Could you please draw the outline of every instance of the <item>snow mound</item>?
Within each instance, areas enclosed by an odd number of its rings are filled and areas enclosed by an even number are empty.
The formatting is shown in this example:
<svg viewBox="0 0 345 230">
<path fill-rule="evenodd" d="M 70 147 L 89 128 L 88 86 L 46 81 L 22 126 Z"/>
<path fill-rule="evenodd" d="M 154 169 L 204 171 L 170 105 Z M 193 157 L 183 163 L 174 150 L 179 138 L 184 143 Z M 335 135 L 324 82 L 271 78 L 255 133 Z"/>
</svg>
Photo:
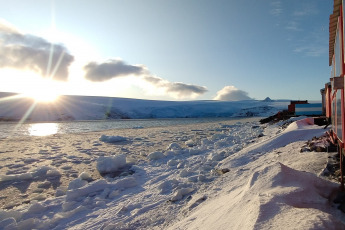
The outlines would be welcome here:
<svg viewBox="0 0 345 230">
<path fill-rule="evenodd" d="M 266 172 L 263 170 L 256 175 L 251 190 L 256 190 L 260 191 L 259 196 L 260 203 L 258 217 L 254 226 L 259 229 L 277 229 L 284 225 L 287 228 L 293 228 L 297 227 L 301 229 L 309 229 L 313 228 L 324 229 L 333 229 L 340 228 L 344 229 L 345 225 L 339 221 L 333 220 L 329 214 L 327 209 L 332 191 L 338 189 L 336 185 L 320 178 L 313 174 L 295 170 L 279 163 Z M 262 180 L 260 176 L 267 179 Z M 294 220 L 292 223 L 290 220 Z"/>
<path fill-rule="evenodd" d="M 117 171 L 122 168 L 126 165 L 126 155 L 122 154 L 119 155 L 107 157 L 102 156 L 98 158 L 96 167 L 100 174 L 112 173 Z"/>
<path fill-rule="evenodd" d="M 295 170 L 280 163 L 277 163 L 272 165 L 260 168 L 253 173 L 246 184 L 228 193 L 224 193 L 216 199 L 204 205 L 199 209 L 187 218 L 171 227 L 170 229 L 277 229 L 344 229 L 345 225 L 328 214 L 330 206 L 329 203 L 329 196 L 338 187 L 334 184 L 324 180 L 311 173 L 304 172 Z"/>
</svg>

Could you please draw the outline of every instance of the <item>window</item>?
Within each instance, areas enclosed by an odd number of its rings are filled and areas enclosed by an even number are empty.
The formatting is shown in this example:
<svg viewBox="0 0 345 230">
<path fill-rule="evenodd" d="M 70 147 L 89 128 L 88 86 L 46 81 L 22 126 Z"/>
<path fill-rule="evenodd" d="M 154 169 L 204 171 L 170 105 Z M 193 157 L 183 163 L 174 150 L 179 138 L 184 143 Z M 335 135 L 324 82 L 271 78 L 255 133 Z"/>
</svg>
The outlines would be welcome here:
<svg viewBox="0 0 345 230">
<path fill-rule="evenodd" d="M 333 67 L 335 72 L 335 76 L 338 77 L 340 76 L 341 72 L 342 61 L 341 58 L 341 50 L 340 41 L 339 36 L 340 38 L 339 29 L 338 27 L 336 34 L 335 45 L 334 57 L 335 55 L 335 60 L 334 62 L 335 66 Z"/>
<path fill-rule="evenodd" d="M 336 97 L 336 112 L 337 116 L 336 120 L 336 129 L 337 135 L 340 140 L 342 140 L 342 123 L 341 104 L 341 91 L 343 90 L 338 90 Z"/>
</svg>

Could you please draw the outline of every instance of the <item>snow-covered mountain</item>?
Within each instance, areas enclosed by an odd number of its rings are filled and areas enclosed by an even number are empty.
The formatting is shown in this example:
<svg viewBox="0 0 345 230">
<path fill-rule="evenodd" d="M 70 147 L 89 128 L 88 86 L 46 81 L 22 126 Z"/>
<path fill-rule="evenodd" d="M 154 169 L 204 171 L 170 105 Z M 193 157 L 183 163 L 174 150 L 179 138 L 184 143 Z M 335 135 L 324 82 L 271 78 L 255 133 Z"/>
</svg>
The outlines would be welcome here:
<svg viewBox="0 0 345 230">
<path fill-rule="evenodd" d="M 106 97 L 82 96 L 60 96 L 59 100 L 53 103 L 34 103 L 33 99 L 18 97 L 12 93 L 0 93 L 0 120 L 10 120 L 14 121 L 22 119 L 24 116 L 29 121 L 53 121 L 76 120 L 91 120 L 114 119 L 137 119 L 160 118 L 193 118 L 206 117 L 257 116 L 268 116 L 273 114 L 282 109 L 287 109 L 288 100 L 266 101 L 251 100 L 243 101 L 164 101 L 122 98 Z"/>
</svg>

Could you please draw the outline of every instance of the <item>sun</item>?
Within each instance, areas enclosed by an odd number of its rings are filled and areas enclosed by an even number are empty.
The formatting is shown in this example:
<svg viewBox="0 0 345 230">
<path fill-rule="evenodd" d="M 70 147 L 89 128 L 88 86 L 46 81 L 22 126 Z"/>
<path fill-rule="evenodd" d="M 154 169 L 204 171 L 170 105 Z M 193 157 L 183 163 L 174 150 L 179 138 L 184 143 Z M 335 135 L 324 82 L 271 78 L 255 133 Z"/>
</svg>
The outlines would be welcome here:
<svg viewBox="0 0 345 230">
<path fill-rule="evenodd" d="M 61 92 L 58 90 L 62 88 L 61 87 L 60 85 L 56 85 L 58 84 L 52 80 L 48 79 L 42 79 L 42 78 L 34 82 L 32 80 L 31 84 L 26 87 L 22 94 L 24 97 L 33 99 L 36 103 L 52 103 L 56 102 L 61 95 Z"/>
<path fill-rule="evenodd" d="M 25 97 L 31 98 L 35 100 L 35 102 L 40 103 L 52 103 L 58 100 L 58 99 L 60 95 L 56 93 L 52 92 L 42 91 L 37 92 L 25 93 Z"/>
</svg>

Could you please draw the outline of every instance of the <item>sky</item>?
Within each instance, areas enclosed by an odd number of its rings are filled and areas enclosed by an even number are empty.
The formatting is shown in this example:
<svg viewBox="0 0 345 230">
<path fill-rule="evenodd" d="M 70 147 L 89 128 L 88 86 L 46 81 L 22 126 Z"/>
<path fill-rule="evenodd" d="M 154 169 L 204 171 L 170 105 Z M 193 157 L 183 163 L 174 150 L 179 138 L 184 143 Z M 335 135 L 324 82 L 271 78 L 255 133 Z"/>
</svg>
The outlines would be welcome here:
<svg viewBox="0 0 345 230">
<path fill-rule="evenodd" d="M 329 17 L 333 8 L 333 1 L 319 0 L 243 0 L 239 1 L 231 0 L 104 0 L 94 1 L 86 0 L 60 1 L 34 0 L 0 0 L 0 91 L 38 94 L 44 97 L 55 94 L 106 96 L 161 100 L 229 100 L 264 99 L 321 100 L 320 90 L 330 78 L 330 68 L 328 64 L 328 31 Z"/>
</svg>

